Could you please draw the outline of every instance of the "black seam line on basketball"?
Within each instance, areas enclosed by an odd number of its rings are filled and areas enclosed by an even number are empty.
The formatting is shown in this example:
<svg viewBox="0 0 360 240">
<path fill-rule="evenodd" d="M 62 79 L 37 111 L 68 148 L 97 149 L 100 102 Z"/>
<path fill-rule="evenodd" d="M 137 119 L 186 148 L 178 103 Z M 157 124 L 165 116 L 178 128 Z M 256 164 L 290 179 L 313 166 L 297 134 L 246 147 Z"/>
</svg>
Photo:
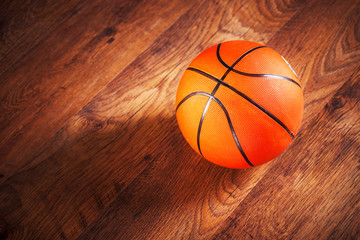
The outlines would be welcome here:
<svg viewBox="0 0 360 240">
<path fill-rule="evenodd" d="M 283 128 L 289 134 L 292 139 L 294 139 L 294 135 L 292 131 L 279 119 L 274 115 L 259 104 L 249 97 L 243 93 L 238 90 L 234 87 L 223 81 L 201 70 L 194 68 L 187 68 L 187 70 L 193 71 L 198 73 L 224 86 L 231 90 L 255 106 L 271 118 Z"/>
<path fill-rule="evenodd" d="M 200 140 L 200 136 L 201 130 L 205 115 L 206 115 L 208 109 L 211 102 L 211 98 L 210 97 L 204 109 L 201 117 L 199 123 L 197 135 L 197 143 L 198 149 L 201 155 L 203 156 L 202 151 L 201 153 Z M 221 84 L 218 83 L 214 88 L 211 94 L 209 95 L 213 96 L 215 96 L 214 95 Z"/>
<path fill-rule="evenodd" d="M 218 59 L 221 64 L 232 71 L 238 74 L 251 77 L 261 77 L 276 78 L 286 80 L 291 82 L 295 84 L 299 87 L 301 88 L 300 84 L 294 80 L 290 78 L 284 76 L 272 74 L 255 74 L 243 72 L 235 69 L 224 62 L 220 55 L 220 45 L 222 44 L 219 44 L 217 48 L 217 53 L 216 51 L 217 57 Z M 268 47 L 266 46 L 259 46 L 259 47 L 251 49 L 248 51 L 253 51 L 260 48 L 264 47 Z"/>
<path fill-rule="evenodd" d="M 198 91 L 197 92 L 193 92 L 185 97 L 183 98 L 186 100 L 196 95 L 201 95 L 209 97 L 208 103 L 207 104 L 212 100 L 213 100 L 220 106 L 224 113 L 227 119 L 232 135 L 237 146 L 237 147 L 247 163 L 252 167 L 254 167 L 254 166 L 250 161 L 244 151 L 239 141 L 232 123 L 231 120 L 230 116 L 226 108 L 221 101 L 217 98 L 206 92 Z M 181 101 L 178 105 L 178 108 L 183 102 L 185 101 Z"/>
<path fill-rule="evenodd" d="M 231 66 L 228 66 L 223 60 L 222 62 L 227 68 L 227 70 L 222 77 L 221 80 L 224 80 L 226 76 L 227 76 L 229 72 L 234 70 L 233 68 L 246 56 L 252 52 L 260 48 L 267 47 L 265 46 L 257 46 L 259 47 L 255 47 L 249 50 L 244 53 L 237 59 L 236 60 Z M 220 48 L 221 44 L 219 44 L 217 50 L 217 57 L 219 58 L 219 62 L 221 58 L 220 53 Z"/>
<path fill-rule="evenodd" d="M 197 146 L 199 151 L 202 156 L 203 156 L 200 145 L 200 134 L 202 127 L 202 123 L 203 125 L 204 118 L 208 109 L 210 105 L 211 101 L 212 98 L 210 96 L 206 104 L 201 117 L 199 123 L 197 135 Z"/>
<path fill-rule="evenodd" d="M 291 82 L 295 84 L 299 87 L 301 88 L 300 84 L 294 80 L 290 78 L 279 75 L 271 74 L 259 74 L 247 73 L 234 69 L 232 69 L 232 71 L 238 74 L 250 77 L 258 77 L 273 78 L 286 80 Z"/>
<path fill-rule="evenodd" d="M 220 48 L 221 44 L 222 43 L 218 44 L 217 50 L 216 55 L 217 53 L 217 57 L 221 64 L 225 66 L 225 67 L 229 69 L 233 69 L 234 66 L 241 60 L 246 56 L 253 51 L 257 50 L 258 49 L 268 47 L 264 45 L 263 45 L 255 47 L 249 50 L 244 53 L 230 66 L 224 62 L 220 55 Z"/>
<path fill-rule="evenodd" d="M 259 48 L 263 47 L 265 46 L 259 46 L 249 50 L 244 53 L 238 58 L 234 62 L 226 71 L 221 78 L 221 81 L 224 81 L 226 77 L 231 70 L 233 70 L 233 67 L 238 63 L 247 55 Z M 201 130 L 203 122 L 205 116 L 211 101 L 211 98 L 210 98 L 207 103 L 203 111 L 199 124 L 197 135 L 197 141 L 198 149 L 202 156 L 200 144 L 200 140 Z M 210 95 L 210 96 L 214 96 L 217 91 L 221 85 L 220 81 L 214 88 Z M 217 45 L 220 46 L 221 44 Z"/>
<path fill-rule="evenodd" d="M 200 95 L 196 92 L 192 92 L 192 93 L 188 95 L 181 100 L 176 107 L 176 112 L 177 112 L 179 107 L 188 99 L 193 96 L 198 95 Z"/>
</svg>

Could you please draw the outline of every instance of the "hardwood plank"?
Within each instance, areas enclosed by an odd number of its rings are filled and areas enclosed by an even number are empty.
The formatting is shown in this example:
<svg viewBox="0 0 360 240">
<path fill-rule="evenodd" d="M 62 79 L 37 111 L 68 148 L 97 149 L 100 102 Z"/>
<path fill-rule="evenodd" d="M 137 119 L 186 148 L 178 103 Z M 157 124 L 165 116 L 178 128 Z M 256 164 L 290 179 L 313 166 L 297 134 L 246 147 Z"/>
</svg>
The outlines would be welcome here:
<svg viewBox="0 0 360 240">
<path fill-rule="evenodd" d="M 360 137 L 360 91 L 360 68 L 340 89 L 311 123 L 299 135 L 292 146 L 291 151 L 287 151 L 281 158 L 283 162 L 278 161 L 224 223 L 213 239 L 235 238 L 240 239 L 308 239 L 314 238 L 319 239 L 357 239 L 360 234 L 358 214 L 360 210 L 360 199 L 359 195 L 360 189 L 358 182 L 360 175 L 359 159 Z M 291 159 L 286 164 L 285 159 Z"/>
<path fill-rule="evenodd" d="M 218 31 L 212 35 L 211 39 L 200 51 L 207 47 L 217 44 L 221 42 L 236 39 L 250 40 L 264 44 L 266 44 L 276 31 L 278 31 L 294 14 L 303 4 L 301 2 L 290 0 L 291 1 L 277 0 L 267 1 L 261 0 L 255 4 L 251 1 L 234 1 L 231 6 L 224 9 L 225 12 L 220 22 Z M 231 13 L 227 15 L 226 11 Z M 233 17 L 234 15 L 238 17 Z"/>
<path fill-rule="evenodd" d="M 79 117 L 80 118 L 88 114 L 91 119 L 101 117 L 102 121 L 116 117 L 121 117 L 121 120 L 126 122 L 141 109 L 148 106 L 143 100 L 149 96 L 154 94 L 154 86 L 158 86 L 164 81 L 171 79 L 179 78 L 186 66 L 202 49 L 198 50 L 201 39 L 208 46 L 218 43 L 215 39 L 220 39 L 225 35 L 230 38 L 242 38 L 243 29 L 240 27 L 238 32 L 233 30 L 231 37 L 229 32 L 222 29 L 227 29 L 233 24 L 233 20 L 237 17 L 247 24 L 251 25 L 248 21 L 254 21 L 258 22 L 262 18 L 252 19 L 245 19 L 242 17 L 243 13 L 250 9 L 248 5 L 246 11 L 241 9 L 245 6 L 235 3 L 233 7 L 229 8 L 227 3 L 223 4 L 224 13 L 215 22 L 212 18 L 207 21 L 200 20 L 195 16 L 199 24 L 203 24 L 205 30 L 199 32 L 198 26 L 189 30 L 194 23 L 188 23 L 184 25 L 184 18 L 188 18 L 191 13 L 178 22 L 178 24 L 169 31 L 155 43 L 152 46 L 148 51 L 144 53 L 112 82 L 110 83 L 98 94 L 77 114 L 68 122 L 77 122 Z M 243 34 L 254 41 L 261 39 L 270 39 L 273 34 L 266 26 L 263 34 L 257 34 L 250 30 Z M 196 42 L 198 45 L 188 40 L 186 35 L 194 35 L 201 34 L 196 37 L 203 37 Z M 294 13 L 296 8 L 297 4 L 287 6 L 289 9 L 283 13 L 290 18 L 289 12 Z M 174 98 L 177 85 L 175 83 L 168 95 L 161 98 Z M 176 55 L 179 48 L 187 54 L 184 59 L 180 58 Z M 172 50 L 171 55 L 167 52 L 163 57 L 165 47 Z M 174 34 L 175 29 L 180 29 L 182 30 L 173 37 L 169 35 Z M 179 42 L 169 41 L 168 38 L 175 39 L 179 39 Z M 170 63 L 174 56 L 177 56 L 176 62 Z M 42 151 L 49 151 L 49 143 Z M 252 8 L 256 10 L 259 6 L 253 4 Z M 149 70 L 153 71 L 152 75 L 143 70 Z M 28 158 L 37 158 L 38 153 Z M 214 13 L 219 11 L 219 8 L 215 8 Z M 34 161 L 33 165 L 37 164 L 40 161 Z M 158 64 L 156 66 L 152 65 L 154 61 Z M 152 66 L 143 67 L 147 64 Z M 282 19 L 284 25 L 286 20 Z M 147 55 L 151 56 L 150 61 Z M 236 15 L 231 14 L 236 11 Z M 163 55 L 158 57 L 158 53 Z M 132 98 L 139 99 L 134 101 Z M 265 4 L 264 1 L 259 4 Z M 188 32 L 182 37 L 187 30 Z M 270 29 L 274 29 L 272 25 Z M 163 67 L 167 67 L 164 71 Z M 169 114 L 173 114 L 171 110 Z M 63 130 L 60 130 L 61 135 Z M 171 74 L 171 76 L 165 74 Z"/>
<path fill-rule="evenodd" d="M 216 1 L 197 3 L 164 2 L 146 7 L 143 3 L 110 1 L 89 6 L 45 38 L 19 62 L 22 66 L 6 73 L 0 89 L 1 103 L 1 158 L 7 160 L 0 167 L 0 211 L 0 238 L 25 239 L 75 239 L 103 238 L 107 239 L 152 238 L 156 239 L 183 238 L 288 238 L 305 239 L 317 237 L 335 239 L 359 237 L 358 160 L 359 134 L 359 4 L 355 1 L 256 1 L 244 1 Z M 173 105 L 177 82 L 186 66 L 199 52 L 216 43 L 230 39 L 247 39 L 267 44 L 282 53 L 300 74 L 306 98 L 305 120 L 301 131 L 294 144 L 277 160 L 256 168 L 238 171 L 218 167 L 203 160 L 192 151 L 183 138 L 176 124 Z M 111 11 L 118 9 L 119 15 Z M 173 26 L 163 33 L 174 22 Z"/>
<path fill-rule="evenodd" d="M 221 172 L 223 179 L 220 180 L 216 175 L 220 170 L 216 169 L 213 176 L 211 172 L 206 174 L 211 180 L 207 181 L 207 177 L 198 176 L 188 168 L 185 172 L 170 171 L 173 169 L 179 169 L 179 167 L 163 168 L 158 166 L 159 170 L 153 170 L 154 166 L 151 165 L 150 170 L 145 170 L 146 174 L 140 174 L 128 188 L 123 192 L 119 196 L 101 216 L 92 224 L 87 233 L 81 236 L 85 239 L 108 236 L 115 237 L 121 236 L 125 239 L 130 237 L 161 238 L 178 238 L 182 237 L 199 238 L 203 237 L 206 238 L 213 233 L 221 222 L 226 216 L 246 195 L 251 189 L 261 178 L 271 166 L 273 162 L 263 166 L 259 172 L 244 173 L 244 175 L 235 172 L 236 178 L 233 172 Z M 187 187 L 177 184 L 188 179 L 186 172 L 196 175 L 188 182 L 197 182 L 197 179 L 201 179 L 203 185 L 198 187 L 191 187 L 197 189 L 205 188 L 203 193 L 187 192 Z M 204 187 L 211 183 L 215 185 L 226 186 L 224 188 L 210 189 Z M 183 196 L 169 196 L 171 191 L 161 189 L 172 189 L 176 192 L 181 192 Z M 352 58 L 347 67 L 352 70 L 356 63 Z M 323 20 L 319 27 L 327 26 L 329 22 Z M 343 30 L 343 26 L 339 24 L 335 31 Z M 342 16 L 338 17 L 345 19 L 348 12 L 344 11 Z M 339 40 L 339 38 L 334 38 L 329 45 Z M 206 166 L 200 166 L 199 169 L 210 168 Z M 168 179 L 168 181 L 174 181 L 164 183 L 162 179 Z M 164 229 L 164 226 L 171 226 L 171 229 Z M 314 52 L 317 48 L 316 45 L 312 45 Z M 242 179 L 246 179 L 247 183 L 241 183 Z M 148 186 L 148 182 L 154 182 L 152 185 Z M 307 19 L 305 14 L 301 19 Z M 305 23 L 298 28 L 306 26 Z M 305 41 L 302 46 L 307 46 Z M 235 178 L 235 183 L 230 181 Z M 314 7 L 314 5 L 310 5 L 309 8 Z M 324 105 L 327 100 L 323 100 Z M 167 147 L 174 151 L 170 146 Z M 162 165 L 165 162 L 160 161 Z M 276 39 L 277 35 L 272 39 Z M 148 175 L 153 176 L 147 178 Z M 230 187 L 227 186 L 231 182 Z M 299 18 L 300 14 L 296 16 Z"/>
<path fill-rule="evenodd" d="M 16 68 L 16 63 L 19 61 L 35 46 L 51 32 L 64 22 L 82 10 L 82 8 L 92 3 L 91 1 L 81 1 L 77 0 L 67 1 L 7 1 L 5 0 L 0 2 L 0 74 L 4 73 L 9 67 Z"/>
<path fill-rule="evenodd" d="M 100 212 L 106 207 L 132 182 L 142 181 L 148 175 L 153 177 L 153 171 L 162 177 L 168 177 L 169 173 L 161 175 L 161 168 L 170 169 L 180 167 L 170 185 L 176 189 L 188 189 L 185 196 L 192 201 L 199 201 L 203 195 L 195 195 L 191 187 L 198 171 L 201 178 L 206 177 L 208 182 L 206 195 L 210 192 L 212 180 L 211 176 L 220 181 L 233 178 L 236 185 L 243 176 L 249 179 L 243 189 L 250 189 L 264 172 L 259 168 L 239 175 L 233 171 L 217 167 L 199 158 L 184 141 L 175 122 L 173 105 L 177 82 L 186 66 L 203 48 L 200 44 L 213 45 L 220 37 L 215 34 L 220 29 L 219 35 L 224 34 L 228 37 L 237 38 L 243 36 L 243 29 L 228 30 L 234 18 L 251 26 L 252 19 L 244 19 L 238 11 L 242 6 L 235 3 L 222 1 L 205 3 L 193 8 L 170 29 L 157 39 L 154 44 L 74 116 L 43 146 L 28 157 L 28 164 L 1 185 L 1 198 L 13 200 L 2 207 L 0 211 L 6 229 L 9 235 L 22 234 L 33 236 L 74 238 L 97 217 Z M 270 39 L 276 29 L 273 24 L 270 31 L 264 25 L 264 33 L 250 34 L 251 30 L 247 33 L 250 40 Z M 288 16 L 279 20 L 278 27 L 282 26 L 295 12 L 297 4 L 290 5 L 284 15 Z M 209 195 L 216 201 L 219 194 L 225 199 L 234 186 L 230 183 L 223 191 L 220 184 L 218 195 Z M 145 190 L 147 195 L 153 189 L 166 183 L 153 182 Z M 172 186 L 183 176 L 189 178 L 181 186 Z M 227 217 L 228 212 L 224 210 L 218 221 Z M 178 201 L 182 204 L 187 199 L 183 197 L 172 201 Z M 214 224 L 210 220 L 208 228 L 212 231 Z M 194 189 L 200 188 L 202 184 L 199 180 Z M 248 4 L 248 8 L 259 8 L 254 4 Z M 200 219 L 201 213 L 197 210 L 195 217 Z M 15 205 L 10 202 L 20 201 L 22 205 Z M 191 223 L 191 219 L 186 218 L 182 221 Z M 209 14 L 221 12 L 218 16 Z M 167 195 L 161 195 L 166 201 Z M 52 229 L 46 233 L 43 229 Z M 174 216 L 173 221 L 179 220 Z M 230 204 L 229 209 L 235 206 Z"/>
<path fill-rule="evenodd" d="M 239 198 L 244 197 L 249 189 L 258 181 L 264 172 L 261 168 L 241 174 L 204 163 L 199 166 L 188 163 L 190 157 L 176 150 L 173 145 L 167 144 L 157 151 L 161 151 L 172 152 L 177 154 L 168 153 L 154 164 L 149 165 L 111 205 L 91 226 L 88 231 L 81 237 L 85 239 L 106 237 L 115 238 L 121 237 L 125 238 L 176 238 L 188 235 L 195 237 L 208 236 L 236 205 L 231 201 L 220 205 L 218 197 L 225 199 L 229 197 L 229 191 L 235 191 Z M 103 102 L 109 98 L 114 99 L 114 89 L 119 89 L 119 92 L 125 92 L 117 82 L 116 87 L 110 86 L 97 98 L 93 98 L 98 102 Z M 210 36 L 210 43 L 215 39 L 221 39 L 224 33 L 228 38 L 230 34 L 221 28 L 215 35 L 207 27 L 201 27 Z M 165 99 L 155 94 L 156 101 L 146 100 L 152 102 L 152 108 L 159 109 L 168 108 L 172 109 L 171 105 L 162 107 L 163 103 L 157 103 L 158 98 Z M 202 17 L 202 10 L 208 13 L 213 6 L 206 4 L 192 10 Z M 112 103 L 112 107 L 106 107 L 106 109 L 113 109 L 123 103 L 123 99 L 131 99 L 127 96 L 124 96 L 117 101 Z M 162 87 L 164 79 L 159 83 L 155 83 L 162 89 L 175 89 L 176 85 Z M 181 64 L 183 69 L 192 57 L 187 60 L 181 59 L 175 66 Z M 211 194 L 213 181 L 217 182 L 216 195 Z M 172 132 L 178 130 L 171 125 L 164 125 L 164 129 L 168 129 Z M 181 196 L 171 196 L 169 188 L 176 192 L 182 192 Z M 143 116 L 150 109 L 145 108 L 135 115 Z M 163 233 L 160 229 L 164 226 L 172 226 L 173 232 L 169 229 Z M 262 38 L 268 39 L 273 35 L 266 31 Z M 172 158 L 178 159 L 180 166 L 170 162 Z M 228 184 L 231 186 L 221 186 L 233 178 L 234 183 Z M 91 107 L 91 112 L 99 112 L 100 108 Z M 180 78 L 178 69 L 176 76 L 170 76 L 169 79 Z M 151 149 L 157 149 L 159 145 L 156 140 Z M 197 209 L 191 208 L 195 203 L 202 205 Z M 201 39 L 194 37 L 201 42 L 206 42 L 206 35 Z M 198 183 L 201 185 L 191 186 L 198 179 L 203 179 Z M 195 193 L 194 189 L 198 191 L 202 186 L 205 192 Z M 216 206 L 207 206 L 207 200 L 211 201 Z M 243 184 L 239 180 L 243 178 L 249 179 Z M 141 121 L 137 123 L 138 129 L 142 129 Z M 193 14 L 190 13 L 183 18 L 187 19 Z M 135 163 L 123 163 L 124 167 Z M 235 186 L 240 184 L 241 193 Z M 133 202 L 123 199 L 138 199 Z M 206 173 L 201 175 L 202 169 L 206 169 Z M 201 25 L 193 19 L 194 25 Z M 184 53 L 192 51 L 183 48 Z M 124 77 L 133 74 L 125 72 Z M 176 141 L 184 144 L 182 138 Z M 258 39 L 259 34 L 254 34 L 254 38 Z M 120 175 L 126 176 L 130 174 L 125 172 Z M 123 108 L 130 105 L 126 101 Z M 102 116 L 109 111 L 101 111 Z M 193 36 L 196 32 L 185 34 Z M 167 58 L 160 62 L 169 62 Z M 142 95 L 135 95 L 137 100 Z M 136 218 L 135 222 L 131 221 L 132 217 Z M 157 79 L 150 74 L 149 78 Z M 152 90 L 147 86 L 144 90 Z M 116 114 L 123 116 L 125 112 Z M 169 72 L 173 66 L 168 66 Z M 158 113 L 161 117 L 166 114 Z M 213 214 L 214 209 L 219 213 Z M 176 148 L 183 148 L 177 144 Z M 177 183 L 185 181 L 183 185 Z M 143 183 L 150 182 L 150 186 Z M 251 7 L 258 8 L 257 4 Z M 167 179 L 172 182 L 163 182 Z M 134 231 L 139 228 L 143 231 Z M 179 44 L 186 46 L 185 42 Z M 163 215 L 158 215 L 164 210 Z M 242 17 L 242 13 L 236 16 Z M 174 30 L 168 34 L 174 34 Z M 167 143 L 163 139 L 161 143 Z M 199 174 L 195 173 L 199 168 Z M 174 217 L 172 212 L 177 213 Z M 179 26 L 173 28 L 178 30 Z M 194 47 L 193 43 L 188 45 Z M 221 11 L 218 6 L 217 11 Z M 226 16 L 221 18 L 226 20 Z M 134 96 L 132 92 L 128 94 Z M 133 156 L 132 161 L 136 161 Z M 218 24 L 216 21 L 213 25 Z M 131 112 L 135 113 L 136 109 Z M 100 234 L 96 234 L 99 230 Z"/>
<path fill-rule="evenodd" d="M 187 1 L 175 1 L 165 4 L 161 1 L 148 1 L 141 3 L 134 1 L 121 2 L 109 0 L 107 1 L 100 1 L 81 12 L 55 30 L 52 34 L 42 41 L 32 53 L 22 59 L 20 66 L 16 71 L 8 71 L 2 75 L 2 80 L 0 90 L 1 107 L 0 126 L 0 149 L 2 174 L 6 177 L 10 176 L 12 172 L 26 164 L 29 158 L 35 154 L 40 146 L 58 131 L 60 127 L 101 89 L 153 42 L 156 37 L 165 30 L 192 5 Z"/>
</svg>

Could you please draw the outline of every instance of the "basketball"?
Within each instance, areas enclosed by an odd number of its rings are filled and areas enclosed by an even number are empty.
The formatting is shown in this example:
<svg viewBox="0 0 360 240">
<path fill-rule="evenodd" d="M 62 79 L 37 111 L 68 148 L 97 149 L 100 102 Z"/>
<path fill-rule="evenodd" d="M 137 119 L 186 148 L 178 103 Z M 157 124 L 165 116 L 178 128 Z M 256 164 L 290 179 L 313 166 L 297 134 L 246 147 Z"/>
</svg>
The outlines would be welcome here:
<svg viewBox="0 0 360 240">
<path fill-rule="evenodd" d="M 258 43 L 247 41 L 228 41 L 208 48 L 198 55 L 190 64 L 185 71 L 181 79 L 177 90 L 175 104 L 177 122 L 182 133 L 189 145 L 199 154 L 212 163 L 229 168 L 241 169 L 260 165 L 277 157 L 290 145 L 297 133 L 301 123 L 304 104 L 302 88 L 296 74 L 288 62 L 277 52 L 269 47 Z"/>
</svg>

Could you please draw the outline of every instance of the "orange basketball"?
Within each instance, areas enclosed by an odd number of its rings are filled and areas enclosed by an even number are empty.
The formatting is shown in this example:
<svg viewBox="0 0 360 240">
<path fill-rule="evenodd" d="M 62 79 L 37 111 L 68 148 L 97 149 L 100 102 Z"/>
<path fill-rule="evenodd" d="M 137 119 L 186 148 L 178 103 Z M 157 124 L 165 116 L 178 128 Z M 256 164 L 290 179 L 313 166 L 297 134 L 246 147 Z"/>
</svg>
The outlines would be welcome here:
<svg viewBox="0 0 360 240">
<path fill-rule="evenodd" d="M 187 141 L 193 149 L 209 161 L 224 167 L 235 168 L 247 168 L 259 165 L 269 161 L 281 154 L 290 144 L 294 138 L 300 126 L 303 113 L 303 95 L 300 83 L 293 69 L 281 55 L 269 47 L 251 41 L 230 41 L 216 45 L 205 50 L 192 61 L 186 70 L 179 84 L 176 97 L 176 117 L 181 131 Z"/>
</svg>

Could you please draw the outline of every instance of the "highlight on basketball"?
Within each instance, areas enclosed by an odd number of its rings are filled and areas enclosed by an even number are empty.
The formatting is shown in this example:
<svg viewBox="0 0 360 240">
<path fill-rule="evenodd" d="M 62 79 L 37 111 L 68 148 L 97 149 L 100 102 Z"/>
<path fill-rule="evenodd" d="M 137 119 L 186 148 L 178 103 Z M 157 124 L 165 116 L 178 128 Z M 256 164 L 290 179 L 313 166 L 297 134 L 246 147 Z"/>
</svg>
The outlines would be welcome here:
<svg viewBox="0 0 360 240">
<path fill-rule="evenodd" d="M 288 62 L 278 53 L 269 47 L 251 41 L 228 41 L 206 49 L 192 61 L 181 78 L 177 91 L 175 104 L 176 108 L 176 116 L 180 130 L 191 147 L 206 159 L 218 165 L 230 168 L 248 168 L 268 162 L 282 153 L 290 144 L 296 135 L 301 124 L 304 103 L 302 89 L 296 74 Z"/>
</svg>

